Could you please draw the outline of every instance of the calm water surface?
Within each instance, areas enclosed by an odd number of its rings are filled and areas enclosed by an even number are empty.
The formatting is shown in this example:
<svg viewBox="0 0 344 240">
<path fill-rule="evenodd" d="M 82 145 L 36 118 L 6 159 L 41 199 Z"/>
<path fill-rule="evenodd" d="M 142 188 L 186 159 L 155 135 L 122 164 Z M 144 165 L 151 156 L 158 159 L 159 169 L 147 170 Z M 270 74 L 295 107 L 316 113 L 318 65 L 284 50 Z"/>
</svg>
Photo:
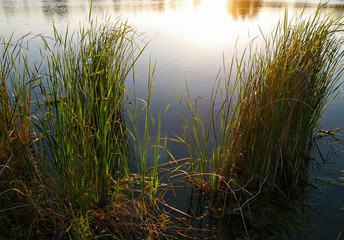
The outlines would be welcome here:
<svg viewBox="0 0 344 240">
<path fill-rule="evenodd" d="M 157 61 L 156 74 L 157 81 L 153 98 L 153 108 L 159 107 L 163 109 L 170 104 L 169 111 L 163 116 L 163 131 L 177 134 L 181 131 L 179 123 L 180 108 L 173 92 L 185 93 L 185 82 L 188 82 L 191 96 L 199 99 L 200 109 L 206 108 L 211 90 L 218 72 L 223 64 L 223 59 L 229 61 L 234 52 L 240 52 L 247 46 L 252 38 L 260 35 L 260 29 L 265 33 L 269 32 L 283 16 L 286 7 L 288 7 L 290 16 L 306 7 L 305 14 L 312 15 L 319 1 L 253 0 L 94 0 L 93 9 L 94 16 L 100 19 L 108 14 L 114 19 L 119 18 L 126 19 L 137 28 L 139 32 L 144 32 L 150 42 L 136 69 L 137 73 L 137 82 L 136 87 L 139 97 L 145 97 L 147 84 L 148 64 L 150 58 Z M 68 25 L 70 29 L 75 29 L 85 21 L 90 7 L 89 1 L 83 0 L 0 0 L 0 34 L 6 38 L 13 34 L 15 39 L 30 32 L 32 36 L 40 34 L 47 36 L 52 36 L 52 22 L 60 31 L 65 30 Z M 312 171 L 312 178 L 318 187 L 309 191 L 309 201 L 312 205 L 304 213 L 309 215 L 310 223 L 313 227 L 305 227 L 304 236 L 309 239 L 337 239 L 344 227 L 344 187 L 327 184 L 322 179 L 326 177 L 334 179 L 339 183 L 344 184 L 344 158 L 342 145 L 336 144 L 328 158 L 327 163 L 318 167 L 314 167 Z M 332 129 L 344 126 L 344 100 L 339 100 L 330 106 L 324 115 L 321 125 L 323 129 Z M 340 15 L 344 14 L 344 0 L 330 1 L 327 9 L 335 14 Z M 31 41 L 30 57 L 38 60 L 38 39 Z M 181 150 L 179 146 L 171 144 L 170 148 L 177 158 L 184 157 L 186 153 Z M 332 149 L 325 140 L 318 144 L 324 156 Z"/>
</svg>

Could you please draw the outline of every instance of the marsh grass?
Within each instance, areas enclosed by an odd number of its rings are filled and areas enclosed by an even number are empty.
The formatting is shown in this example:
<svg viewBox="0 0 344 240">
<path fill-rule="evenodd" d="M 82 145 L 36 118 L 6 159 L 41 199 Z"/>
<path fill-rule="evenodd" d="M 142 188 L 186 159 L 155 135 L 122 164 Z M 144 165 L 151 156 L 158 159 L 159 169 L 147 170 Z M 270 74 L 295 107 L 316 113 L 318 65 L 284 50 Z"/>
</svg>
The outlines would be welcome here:
<svg viewBox="0 0 344 240">
<path fill-rule="evenodd" d="M 167 223 L 152 220 L 158 217 L 158 210 L 154 205 L 159 183 L 155 168 L 149 173 L 147 169 L 148 155 L 152 158 L 155 166 L 159 158 L 160 134 L 153 146 L 148 135 L 150 124 L 150 99 L 154 86 L 154 66 L 149 66 L 148 87 L 148 97 L 145 101 L 143 135 L 140 135 L 142 126 L 135 124 L 140 112 L 135 94 L 132 97 L 124 82 L 133 74 L 135 62 L 142 53 L 147 44 L 140 48 L 137 42 L 141 36 L 127 23 L 118 21 L 114 23 L 108 19 L 101 23 L 92 21 L 78 32 L 69 33 L 68 29 L 63 36 L 55 30 L 55 34 L 52 46 L 49 39 L 43 38 L 48 55 L 47 60 L 47 70 L 40 86 L 47 103 L 41 106 L 46 117 L 39 119 L 37 126 L 42 136 L 42 145 L 49 145 L 49 151 L 43 159 L 42 166 L 53 165 L 47 172 L 56 197 L 67 210 L 60 213 L 68 219 L 70 224 L 68 232 L 74 233 L 76 237 L 90 237 L 98 234 L 110 237 L 128 238 L 155 234 L 159 235 L 162 231 L 157 232 L 153 228 Z M 135 165 L 139 165 L 138 174 L 134 172 Z M 134 225 L 139 228 L 134 231 L 128 230 Z M 156 149 L 149 155 L 148 148 Z M 61 232 L 66 231 L 65 227 L 61 225 Z M 129 104 L 128 98 L 135 99 Z M 170 224 L 166 215 L 166 222 Z M 133 110 L 128 106 L 134 106 Z"/>
<path fill-rule="evenodd" d="M 0 216 L 1 228 L 4 233 L 2 237 L 11 239 L 14 235 L 31 235 L 31 228 L 22 228 L 22 226 L 29 225 L 36 220 L 37 210 L 31 195 L 35 183 L 37 183 L 41 177 L 37 168 L 34 149 L 32 144 L 31 113 L 31 92 L 36 83 L 39 79 L 39 68 L 30 68 L 27 57 L 23 53 L 28 47 L 29 36 L 24 36 L 17 40 L 12 37 L 7 40 L 0 38 L 1 49 L 0 60 L 0 162 L 0 203 L 1 201 Z"/>
<path fill-rule="evenodd" d="M 3 51 L 1 53 L 1 80 L 0 96 L 1 98 L 0 106 L 1 134 L 0 152 L 2 158 L 9 160 L 2 163 L 2 169 L 1 173 L 7 173 L 18 170 L 26 170 L 27 168 L 26 163 L 19 161 L 18 157 L 20 157 L 21 151 L 30 151 L 30 108 L 31 96 L 30 91 L 36 79 L 36 75 L 28 68 L 27 58 L 20 53 L 26 47 L 25 43 L 26 39 L 25 36 L 20 39 L 15 41 L 11 39 L 7 42 L 1 38 L 1 43 Z M 10 167 L 12 164 L 16 167 Z"/>
<path fill-rule="evenodd" d="M 184 227 L 187 222 L 180 221 L 161 207 L 166 190 L 161 185 L 157 167 L 163 152 L 173 157 L 167 149 L 167 137 L 161 133 L 161 112 L 154 116 L 150 106 L 155 82 L 155 63 L 149 61 L 147 79 L 138 79 L 147 82 L 147 99 L 140 99 L 136 96 L 135 87 L 136 78 L 134 65 L 148 44 L 140 41 L 142 36 L 126 22 L 106 20 L 100 23 L 91 20 L 89 26 L 80 28 L 79 32 L 69 33 L 68 28 L 63 35 L 56 31 L 53 40 L 42 37 L 45 47 L 47 69 L 44 73 L 39 86 L 46 103 L 40 106 L 41 114 L 38 118 L 35 126 L 41 138 L 35 142 L 43 148 L 43 156 L 41 164 L 46 175 L 51 195 L 45 205 L 50 206 L 48 211 L 54 221 L 45 221 L 49 228 L 53 228 L 54 235 L 70 236 L 75 239 L 102 237 L 125 239 L 138 238 L 158 239 L 170 237 L 171 232 L 190 232 L 188 228 Z M 127 89 L 126 83 L 132 76 L 134 89 Z M 157 136 L 149 136 L 154 127 Z M 177 225 L 184 226 L 177 229 Z"/>
<path fill-rule="evenodd" d="M 107 21 L 101 25 L 91 21 L 89 26 L 71 34 L 67 30 L 64 36 L 55 30 L 54 43 L 53 47 L 46 41 L 46 47 L 50 54 L 47 61 L 46 86 L 43 90 L 47 102 L 45 111 L 52 116 L 49 127 L 44 118 L 43 134 L 52 128 L 54 133 L 46 138 L 52 154 L 51 159 L 57 175 L 56 183 L 61 190 L 61 194 L 65 194 L 69 199 L 80 198 L 88 202 L 97 202 L 101 205 L 107 203 L 112 183 L 110 176 L 115 179 L 124 172 L 128 173 L 130 153 L 127 136 L 128 130 L 124 122 L 123 114 L 126 102 L 126 97 L 125 81 L 135 62 L 137 47 L 134 42 L 137 35 L 133 28 L 129 24 L 118 22 L 111 24 Z"/>
<path fill-rule="evenodd" d="M 324 110 L 336 97 L 339 80 L 343 73 L 343 51 L 341 47 L 344 39 L 338 39 L 336 33 L 343 31 L 343 18 L 333 18 L 328 15 L 323 16 L 321 5 L 315 15 L 303 20 L 302 16 L 295 16 L 289 23 L 287 11 L 283 21 L 278 24 L 271 36 L 264 37 L 265 46 L 261 52 L 256 52 L 244 73 L 242 68 L 239 72 L 244 80 L 241 84 L 230 130 L 225 142 L 224 164 L 221 170 L 221 175 L 234 173 L 246 180 L 252 175 L 255 179 L 255 188 L 261 185 L 268 177 L 267 188 L 278 189 L 287 195 L 295 193 L 307 180 L 309 161 L 308 155 L 314 136 L 318 130 L 318 125 Z"/>
<path fill-rule="evenodd" d="M 192 99 L 188 91 L 185 97 L 178 96 L 179 101 L 184 110 L 182 117 L 184 132 L 177 140 L 184 143 L 188 148 L 193 167 L 199 181 L 194 181 L 194 187 L 203 188 L 205 181 L 209 182 L 209 196 L 212 196 L 215 210 L 220 216 L 227 217 L 234 214 L 241 216 L 245 233 L 249 232 L 245 223 L 246 216 L 251 219 L 250 209 L 257 210 L 252 204 L 259 198 L 271 203 L 268 199 L 278 199 L 289 202 L 291 198 L 300 196 L 308 181 L 309 151 L 317 134 L 322 114 L 328 105 L 338 97 L 339 80 L 343 74 L 343 38 L 338 36 L 343 30 L 343 17 L 334 17 L 324 12 L 321 4 L 314 15 L 306 18 L 303 13 L 288 20 L 288 11 L 285 16 L 277 25 L 270 35 L 262 35 L 263 43 L 261 50 L 252 43 L 242 55 L 235 55 L 228 64 L 224 61 L 224 81 L 219 76 L 211 95 L 207 118 L 202 117 L 199 111 L 197 99 Z"/>
<path fill-rule="evenodd" d="M 99 24 L 89 18 L 89 24 L 72 33 L 67 28 L 63 34 L 54 29 L 54 36 L 51 38 L 40 36 L 44 47 L 41 49 L 42 63 L 29 66 L 27 57 L 21 55 L 24 38 L 16 42 L 3 40 L 3 48 L 1 63 L 1 113 L 1 141 L 0 145 L 1 167 L 0 171 L 1 183 L 0 199 L 2 204 L 0 209 L 1 237 L 11 239 L 25 236 L 25 238 L 67 238 L 77 239 L 108 238 L 117 239 L 144 238 L 157 239 L 168 236 L 176 222 L 169 219 L 174 217 L 156 204 L 163 198 L 163 193 L 158 193 L 160 186 L 157 169 L 160 153 L 166 146 L 166 140 L 160 133 L 160 114 L 153 120 L 150 108 L 150 100 L 153 91 L 155 78 L 155 66 L 149 66 L 148 87 L 148 99 L 140 100 L 146 104 L 143 109 L 138 107 L 135 89 L 132 97 L 125 83 L 134 72 L 134 66 L 147 44 L 137 43 L 141 36 L 126 22 L 105 20 Z M 158 134 L 153 138 L 149 136 L 150 127 L 156 127 Z M 142 111 L 144 116 L 144 127 L 136 123 Z M 131 105 L 127 99 L 134 97 Z"/>
</svg>

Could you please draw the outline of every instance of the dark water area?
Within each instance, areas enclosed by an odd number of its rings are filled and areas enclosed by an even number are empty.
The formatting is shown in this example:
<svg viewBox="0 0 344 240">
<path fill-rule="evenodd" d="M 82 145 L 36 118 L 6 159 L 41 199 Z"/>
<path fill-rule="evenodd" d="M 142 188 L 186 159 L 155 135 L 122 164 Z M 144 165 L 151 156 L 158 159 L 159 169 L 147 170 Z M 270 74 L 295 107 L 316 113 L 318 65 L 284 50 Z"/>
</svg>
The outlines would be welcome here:
<svg viewBox="0 0 344 240">
<path fill-rule="evenodd" d="M 114 22 L 118 18 L 127 20 L 140 32 L 144 33 L 149 44 L 146 50 L 138 62 L 136 68 L 137 80 L 135 86 L 138 97 L 145 99 L 147 95 L 147 81 L 149 58 L 156 62 L 156 83 L 151 105 L 152 109 L 164 109 L 168 106 L 168 111 L 162 115 L 162 131 L 170 135 L 181 134 L 180 117 L 180 107 L 174 94 L 186 94 L 185 82 L 189 83 L 190 97 L 198 99 L 199 109 L 208 109 L 210 95 L 218 73 L 223 65 L 223 59 L 229 62 L 232 56 L 241 52 L 249 45 L 250 40 L 264 33 L 268 34 L 283 17 L 287 7 L 290 17 L 304 10 L 306 16 L 313 15 L 319 1 L 285 0 L 93 0 L 92 16 L 99 19 L 109 15 Z M 311 164 L 311 180 L 315 187 L 308 190 L 302 213 L 306 216 L 308 221 L 300 235 L 290 237 L 296 239 L 344 239 L 344 145 L 329 137 L 325 137 L 317 142 L 317 151 L 311 156 L 315 159 Z M 53 36 L 52 23 L 60 31 L 67 29 L 76 29 L 86 21 L 90 8 L 90 2 L 79 0 L 0 0 L 0 35 L 7 39 L 12 35 L 15 40 L 30 32 L 30 48 L 27 53 L 32 62 L 40 58 L 39 50 L 41 42 L 37 36 L 41 34 L 45 36 Z M 344 127 L 344 100 L 342 96 L 327 108 L 320 124 L 322 129 L 329 130 Z M 344 0 L 335 0 L 328 3 L 327 11 L 339 16 L 344 15 Z M 167 146 L 177 159 L 187 157 L 187 153 L 179 144 L 171 142 Z M 188 193 L 182 190 L 177 199 L 173 199 L 174 194 L 171 195 L 171 201 L 176 201 L 176 206 L 181 206 L 190 200 Z M 160 159 L 163 163 L 171 160 L 167 154 Z M 343 140 L 344 131 L 338 131 L 338 138 Z M 256 41 L 258 46 L 262 44 L 262 39 L 258 37 Z M 133 88 L 132 82 L 128 82 L 128 89 Z M 343 96 L 343 89 L 339 88 L 339 93 Z M 202 228 L 209 223 L 200 223 Z M 193 199 L 195 206 L 198 200 Z"/>
</svg>

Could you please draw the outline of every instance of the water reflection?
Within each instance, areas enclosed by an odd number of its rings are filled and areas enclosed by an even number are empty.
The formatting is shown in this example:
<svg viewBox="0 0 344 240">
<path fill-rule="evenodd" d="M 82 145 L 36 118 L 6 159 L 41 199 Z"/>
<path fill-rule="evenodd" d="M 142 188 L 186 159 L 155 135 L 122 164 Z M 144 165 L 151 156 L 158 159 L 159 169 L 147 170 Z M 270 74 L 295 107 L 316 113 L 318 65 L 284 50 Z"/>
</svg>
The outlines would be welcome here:
<svg viewBox="0 0 344 240">
<path fill-rule="evenodd" d="M 264 10 L 269 9 L 271 10 L 282 9 L 286 7 L 295 8 L 315 8 L 319 3 L 319 1 L 312 1 L 308 2 L 295 0 L 292 1 L 284 0 L 205 0 L 121 0 L 93 0 L 93 6 L 95 11 L 102 11 L 107 12 L 110 10 L 121 13 L 156 12 L 162 12 L 170 10 L 192 9 L 197 10 L 203 7 L 212 9 L 212 6 L 221 5 L 224 10 L 235 20 L 242 19 L 253 19 L 258 17 Z M 0 11 L 2 15 L 9 18 L 19 14 L 26 14 L 29 12 L 37 12 L 37 9 L 40 9 L 45 17 L 53 18 L 55 16 L 61 17 L 75 14 L 71 12 L 82 6 L 85 8 L 89 7 L 90 2 L 86 3 L 80 0 L 34 0 L 30 1 L 26 0 L 21 1 L 17 0 L 11 1 L 1 1 L 0 6 Z M 332 11 L 339 14 L 343 14 L 344 10 L 343 1 L 333 0 L 328 3 L 327 8 Z"/>
<path fill-rule="evenodd" d="M 1 1 L 0 10 L 2 9 L 4 13 L 0 12 L 0 14 L 5 14 L 4 15 L 9 17 L 17 14 L 18 15 L 25 14 L 30 8 L 30 2 L 29 4 L 27 0 L 25 0 L 20 2 L 14 1 Z"/>
<path fill-rule="evenodd" d="M 194 7 L 197 7 L 201 5 L 202 1 L 203 0 L 194 0 L 193 3 Z"/>
<path fill-rule="evenodd" d="M 1 3 L 1 7 L 2 7 L 4 11 L 3 12 L 7 15 L 13 15 L 15 11 L 15 7 L 16 7 L 14 2 L 10 1 L 1 1 L 2 5 Z"/>
<path fill-rule="evenodd" d="M 123 10 L 128 11 L 135 11 L 151 10 L 160 12 L 165 10 L 167 5 L 167 1 L 165 0 L 135 0 L 131 1 L 121 0 L 113 0 L 114 8 L 115 11 L 119 11 Z"/>
<path fill-rule="evenodd" d="M 153 3 L 152 6 L 153 10 L 162 11 L 165 9 L 165 1 L 163 0 L 153 0 L 152 3 Z"/>
<path fill-rule="evenodd" d="M 249 18 L 253 18 L 257 16 L 259 12 L 259 10 L 262 6 L 262 1 L 258 0 L 229 0 L 227 4 L 228 13 L 235 19 L 244 18 L 248 17 Z"/>
<path fill-rule="evenodd" d="M 227 12 L 234 20 L 241 19 L 246 19 L 244 18 L 252 19 L 256 18 L 260 13 L 262 9 L 282 9 L 287 7 L 298 8 L 316 8 L 319 3 L 318 1 L 309 2 L 301 1 L 271 0 L 222 0 L 227 2 Z M 168 10 L 178 10 L 186 6 L 191 5 L 195 10 L 203 5 L 209 5 L 210 1 L 212 6 L 220 3 L 209 0 L 194 0 L 190 1 L 184 0 L 134 0 L 130 1 L 122 0 L 113 0 L 114 11 L 129 11 L 134 12 L 147 11 L 153 11 L 162 12 Z M 344 11 L 342 2 L 329 2 L 327 6 L 330 10 L 336 12 L 341 13 Z"/>
<path fill-rule="evenodd" d="M 319 2 L 314 2 L 292 1 L 271 1 L 265 0 L 267 1 L 257 0 L 228 0 L 227 5 L 227 10 L 228 14 L 232 16 L 232 18 L 236 20 L 239 19 L 244 19 L 246 18 L 253 19 L 257 17 L 262 9 L 270 9 L 272 10 L 288 8 L 302 9 L 317 8 Z M 344 7 L 343 3 L 339 2 L 329 2 L 325 8 L 334 13 L 341 15 L 344 11 Z"/>
<path fill-rule="evenodd" d="M 183 1 L 174 1 L 172 0 L 168 2 L 168 8 L 172 10 L 176 10 L 182 6 L 183 5 Z M 194 0 L 194 2 L 201 2 L 201 0 Z"/>
<path fill-rule="evenodd" d="M 42 9 L 43 13 L 47 16 L 52 17 L 56 14 L 57 15 L 63 16 L 68 14 L 69 10 L 69 4 L 68 0 L 43 0 L 41 1 L 42 5 Z"/>
</svg>

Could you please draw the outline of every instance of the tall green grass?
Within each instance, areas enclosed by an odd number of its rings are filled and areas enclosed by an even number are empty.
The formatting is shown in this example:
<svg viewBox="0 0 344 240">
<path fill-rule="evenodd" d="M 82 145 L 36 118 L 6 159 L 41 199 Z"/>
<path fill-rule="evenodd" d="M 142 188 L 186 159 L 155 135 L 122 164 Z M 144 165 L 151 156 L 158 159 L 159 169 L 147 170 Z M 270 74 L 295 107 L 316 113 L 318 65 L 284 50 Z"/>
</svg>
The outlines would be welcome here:
<svg viewBox="0 0 344 240">
<path fill-rule="evenodd" d="M 22 50 L 29 47 L 24 37 L 17 41 L 2 41 L 0 103 L 1 132 L 0 153 L 1 160 L 0 179 L 0 204 L 1 236 L 7 239 L 22 237 L 29 238 L 68 238 L 79 239 L 103 237 L 116 239 L 139 238 L 158 238 L 166 233 L 173 224 L 170 220 L 170 215 L 161 211 L 156 203 L 162 196 L 158 194 L 159 180 L 157 169 L 160 149 L 165 148 L 159 144 L 164 142 L 160 134 L 160 115 L 157 120 L 158 134 L 154 139 L 149 136 L 151 114 L 150 104 L 155 78 L 155 66 L 149 66 L 148 86 L 149 96 L 144 109 L 145 123 L 143 127 L 137 123 L 140 113 L 134 89 L 132 97 L 125 83 L 132 75 L 135 79 L 134 66 L 147 44 L 139 42 L 141 35 L 126 22 L 105 20 L 98 23 L 90 19 L 89 25 L 82 27 L 78 31 L 61 33 L 54 27 L 54 37 L 41 37 L 43 46 L 41 50 L 42 58 L 40 63 L 30 65 L 27 56 L 21 54 Z M 152 166 L 149 170 L 147 163 L 151 158 Z M 138 171 L 130 165 L 140 165 Z M 130 103 L 128 98 L 135 98 Z M 141 149 L 138 153 L 133 149 Z"/>
<path fill-rule="evenodd" d="M 0 40 L 2 46 L 0 72 L 1 70 L 0 107 L 1 137 L 0 150 L 2 157 L 9 160 L 9 165 L 14 164 L 17 166 L 13 168 L 9 167 L 8 164 L 3 164 L 3 171 L 1 172 L 13 171 L 18 168 L 21 170 L 26 169 L 25 163 L 14 163 L 20 155 L 22 150 L 28 148 L 30 143 L 30 115 L 31 97 L 30 90 L 37 79 L 37 75 L 35 74 L 35 70 L 31 70 L 28 65 L 28 58 L 21 53 L 28 47 L 25 43 L 28 39 L 24 36 L 16 41 L 11 38 L 6 42 L 3 38 Z"/>
<path fill-rule="evenodd" d="M 46 47 L 50 54 L 47 61 L 46 85 L 42 84 L 47 103 L 46 108 L 47 113 L 53 116 L 48 126 L 45 118 L 43 133 L 52 128 L 52 134 L 47 139 L 51 152 L 51 158 L 56 174 L 56 179 L 62 194 L 66 194 L 70 198 L 80 198 L 87 202 L 91 199 L 100 204 L 105 204 L 108 200 L 112 183 L 111 177 L 115 179 L 129 169 L 130 151 L 127 138 L 128 130 L 125 124 L 123 115 L 126 103 L 126 94 L 125 81 L 133 66 L 137 57 L 135 54 L 141 55 L 136 44 L 134 44 L 137 34 L 129 24 L 119 22 L 111 23 L 107 21 L 101 25 L 91 21 L 89 26 L 71 34 L 67 31 L 64 36 L 55 30 L 54 43 L 53 47 L 46 42 Z"/>
<path fill-rule="evenodd" d="M 322 114 L 328 105 L 337 97 L 340 78 L 343 74 L 343 38 L 338 34 L 343 32 L 343 17 L 334 17 L 324 12 L 323 6 L 319 6 L 315 14 L 307 18 L 304 13 L 289 20 L 287 10 L 284 18 L 277 25 L 270 35 L 262 35 L 264 45 L 259 49 L 252 43 L 243 54 L 234 56 L 228 67 L 225 62 L 223 71 L 226 75 L 223 81 L 220 75 L 211 95 L 208 118 L 204 119 L 199 112 L 197 101 L 192 99 L 189 94 L 184 98 L 178 97 L 181 104 L 185 103 L 187 110 L 183 118 L 184 136 L 177 138 L 188 146 L 189 152 L 201 175 L 209 176 L 211 193 L 221 192 L 225 194 L 221 202 L 230 203 L 232 209 L 241 209 L 262 192 L 276 192 L 288 197 L 298 192 L 308 182 L 309 151 L 313 143 L 313 138 L 319 129 Z M 203 170 L 208 166 L 209 172 Z M 191 118 L 187 118 L 188 111 Z"/>
<path fill-rule="evenodd" d="M 278 24 L 271 36 L 265 36 L 265 47 L 251 58 L 246 71 L 239 69 L 240 78 L 244 80 L 240 85 L 238 93 L 238 101 L 232 118 L 231 127 L 225 141 L 225 152 L 222 158 L 223 163 L 221 171 L 221 175 L 229 176 L 233 173 L 244 179 L 255 177 L 256 188 L 262 184 L 267 177 L 269 187 L 279 189 L 285 193 L 292 193 L 306 182 L 309 163 L 308 153 L 312 144 L 313 137 L 317 130 L 324 110 L 336 96 L 336 90 L 343 72 L 343 51 L 342 47 L 343 39 L 338 39 L 336 33 L 343 31 L 343 18 L 334 18 L 323 14 L 320 7 L 315 15 L 303 20 L 302 15 L 293 19 L 289 22 L 287 12 L 284 20 Z"/>
<path fill-rule="evenodd" d="M 140 238 L 159 238 L 167 235 L 174 224 L 170 219 L 174 217 L 160 208 L 157 202 L 163 202 L 164 193 L 161 188 L 157 167 L 160 160 L 161 153 L 166 147 L 166 139 L 161 133 L 161 114 L 154 118 L 151 109 L 151 102 L 155 80 L 155 65 L 150 64 L 147 79 L 138 79 L 147 82 L 147 99 L 140 99 L 136 96 L 135 85 L 136 80 L 135 67 L 136 61 L 142 54 L 147 45 L 140 34 L 126 22 L 105 19 L 101 24 L 91 20 L 89 26 L 80 28 L 78 32 L 69 33 L 68 28 L 63 35 L 55 29 L 54 39 L 42 38 L 45 45 L 46 62 L 47 66 L 39 86 L 46 104 L 40 106 L 41 115 L 37 119 L 36 129 L 41 138 L 36 142 L 41 148 L 41 160 L 42 171 L 46 174 L 52 197 L 48 198 L 49 212 L 60 225 L 65 217 L 68 227 L 61 225 L 55 227 L 57 234 L 68 235 L 78 238 L 106 237 L 123 239 Z M 132 78 L 134 89 L 128 89 L 126 83 Z M 150 136 L 151 128 L 156 128 L 157 136 Z M 144 103 L 142 109 L 139 102 Z"/>
<path fill-rule="evenodd" d="M 40 179 L 37 163 L 35 160 L 35 153 L 32 141 L 31 109 L 32 105 L 31 93 L 39 78 L 39 66 L 31 67 L 28 58 L 24 53 L 27 49 L 30 40 L 29 36 L 24 36 L 17 40 L 12 37 L 7 40 L 0 38 L 0 146 L 0 203 L 1 201 L 0 214 L 1 230 L 3 233 L 2 238 L 11 239 L 14 233 L 18 236 L 31 234 L 31 227 L 23 228 L 21 226 L 29 225 L 36 221 L 37 209 L 31 196 L 34 186 Z"/>
</svg>

